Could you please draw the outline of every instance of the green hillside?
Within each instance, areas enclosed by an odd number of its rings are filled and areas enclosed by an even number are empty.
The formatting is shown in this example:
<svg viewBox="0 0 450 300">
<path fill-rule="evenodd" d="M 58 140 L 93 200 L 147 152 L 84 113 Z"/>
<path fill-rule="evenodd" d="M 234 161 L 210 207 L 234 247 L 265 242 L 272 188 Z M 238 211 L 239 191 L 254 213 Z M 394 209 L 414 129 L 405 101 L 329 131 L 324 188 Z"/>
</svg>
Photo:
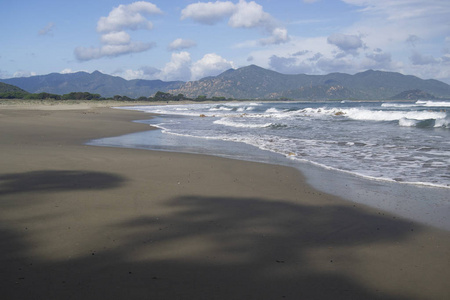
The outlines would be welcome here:
<svg viewBox="0 0 450 300">
<path fill-rule="evenodd" d="M 9 99 L 22 98 L 26 95 L 30 93 L 16 86 L 0 82 L 0 99 Z"/>
</svg>

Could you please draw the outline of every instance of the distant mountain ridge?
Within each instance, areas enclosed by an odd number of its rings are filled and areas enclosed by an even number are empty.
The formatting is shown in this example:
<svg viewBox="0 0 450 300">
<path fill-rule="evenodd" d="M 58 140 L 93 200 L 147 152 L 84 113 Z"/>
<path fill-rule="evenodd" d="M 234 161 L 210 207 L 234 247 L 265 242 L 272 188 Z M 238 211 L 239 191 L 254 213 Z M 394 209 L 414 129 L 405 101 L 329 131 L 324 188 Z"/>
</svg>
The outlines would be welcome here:
<svg viewBox="0 0 450 300">
<path fill-rule="evenodd" d="M 176 81 L 166 82 L 159 80 L 126 80 L 120 77 L 104 74 L 98 71 L 92 73 L 80 72 L 64 74 L 56 73 L 27 77 L 4 79 L 0 79 L 0 81 L 9 84 L 14 85 L 31 93 L 39 93 L 44 92 L 58 94 L 62 95 L 73 92 L 87 92 L 95 94 L 99 94 L 105 97 L 111 97 L 115 95 L 119 95 L 131 97 L 148 96 L 152 95 L 161 90 L 162 91 L 179 87 L 184 82 Z"/>
<path fill-rule="evenodd" d="M 437 80 L 424 80 L 417 77 L 393 72 L 387 72 L 370 70 L 352 75 L 340 73 L 333 73 L 326 75 L 309 75 L 303 74 L 291 75 L 283 74 L 252 65 L 235 70 L 231 69 L 217 76 L 205 78 L 197 81 L 187 82 L 177 89 L 171 90 L 172 93 L 181 93 L 189 97 L 204 95 L 209 97 L 218 96 L 236 98 L 247 98 L 274 99 L 285 98 L 303 100 L 352 99 L 366 100 L 371 99 L 388 99 L 408 90 L 419 90 L 437 97 L 450 98 L 450 85 L 444 83 Z"/>
<path fill-rule="evenodd" d="M 341 73 L 332 73 L 325 75 L 309 75 L 303 74 L 287 75 L 253 65 L 245 67 L 228 70 L 216 76 L 208 77 L 195 81 L 184 82 L 178 81 L 165 82 L 160 80 L 128 80 L 118 77 L 104 74 L 98 71 L 91 73 L 81 72 L 66 74 L 53 73 L 45 75 L 18 78 L 0 79 L 0 82 L 14 85 L 31 93 L 45 92 L 59 94 L 66 94 L 72 92 L 87 92 L 109 97 L 120 95 L 135 98 L 142 96 L 149 97 L 158 91 L 171 93 L 176 95 L 181 94 L 194 99 L 199 96 L 232 98 L 237 99 L 272 99 L 317 100 L 350 99 L 370 100 L 397 99 L 403 95 L 410 95 L 405 91 L 415 91 L 415 95 L 450 99 L 450 85 L 437 80 L 424 80 L 414 76 L 391 72 L 369 70 L 352 75 Z"/>
</svg>

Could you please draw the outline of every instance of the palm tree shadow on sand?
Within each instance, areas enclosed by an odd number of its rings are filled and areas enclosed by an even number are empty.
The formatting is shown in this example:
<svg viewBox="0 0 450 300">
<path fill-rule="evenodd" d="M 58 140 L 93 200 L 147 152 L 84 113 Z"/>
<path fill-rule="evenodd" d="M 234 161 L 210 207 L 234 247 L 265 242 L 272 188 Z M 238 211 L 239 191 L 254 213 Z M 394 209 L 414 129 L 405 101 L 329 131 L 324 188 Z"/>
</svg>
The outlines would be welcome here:
<svg viewBox="0 0 450 300">
<path fill-rule="evenodd" d="M 33 247 L 26 235 L 7 226 L 0 226 L 0 289 L 5 299 L 248 299 L 409 299 L 408 295 L 393 293 L 381 287 L 375 288 L 346 271 L 361 264 L 353 250 L 361 247 L 391 244 L 410 238 L 411 223 L 398 219 L 335 203 L 322 206 L 307 205 L 279 200 L 251 198 L 204 197 L 192 195 L 167 200 L 158 210 L 145 209 L 133 214 L 120 214 L 120 221 L 106 217 L 96 224 L 97 228 L 88 228 L 87 234 L 95 233 L 86 241 L 82 231 L 78 237 L 84 244 L 82 253 L 71 257 L 58 254 L 59 259 L 45 259 L 32 255 Z M 15 222 L 20 222 L 22 209 L 27 209 L 27 197 L 12 206 L 14 199 L 22 199 L 22 193 L 38 194 L 34 205 L 45 203 L 50 192 L 69 192 L 94 190 L 99 192 L 125 185 L 126 179 L 114 174 L 85 171 L 64 170 L 60 171 L 38 171 L 19 174 L 0 175 L 0 196 L 8 200 L 0 204 L 18 216 Z M 62 249 L 79 248 L 79 241 L 62 238 L 58 239 L 66 244 Z M 132 203 L 130 198 L 117 202 L 126 209 Z M 152 202 L 151 194 L 139 200 Z M 35 222 L 46 222 L 45 215 Z M 63 220 L 67 217 L 61 213 L 58 217 Z M 95 195 L 88 200 L 95 201 Z"/>
<path fill-rule="evenodd" d="M 330 253 L 321 258 L 326 262 L 319 264 L 311 259 L 311 254 L 322 249 L 391 243 L 407 238 L 411 232 L 409 223 L 388 217 L 370 214 L 348 206 L 331 205 L 320 207 L 251 198 L 230 198 L 187 196 L 170 200 L 165 204 L 171 213 L 156 215 L 149 211 L 142 211 L 139 217 L 133 217 L 121 222 L 103 224 L 99 231 L 103 235 L 118 236 L 113 246 L 103 246 L 93 241 L 92 253 L 59 261 L 35 261 L 26 255 L 29 247 L 19 236 L 7 231 L 0 231 L 0 240 L 8 241 L 8 252 L 18 253 L 16 260 L 3 260 L 2 292 L 5 296 L 17 299 L 31 299 L 42 296 L 48 299 L 211 299 L 407 299 L 408 297 L 370 288 L 340 270 L 346 268 L 345 264 L 358 264 L 357 258 Z M 27 268 L 27 278 L 21 278 L 19 269 Z M 56 185 L 55 189 L 66 189 L 66 186 Z M 15 190 L 11 184 L 8 189 Z M 73 174 L 65 173 L 70 178 Z"/>
<path fill-rule="evenodd" d="M 46 170 L 42 171 L 34 171 L 23 173 L 10 174 L 0 175 L 0 196 L 8 194 L 32 192 L 48 192 L 93 189 L 106 189 L 116 187 L 122 184 L 124 179 L 117 175 L 99 172 L 71 170 Z"/>
</svg>

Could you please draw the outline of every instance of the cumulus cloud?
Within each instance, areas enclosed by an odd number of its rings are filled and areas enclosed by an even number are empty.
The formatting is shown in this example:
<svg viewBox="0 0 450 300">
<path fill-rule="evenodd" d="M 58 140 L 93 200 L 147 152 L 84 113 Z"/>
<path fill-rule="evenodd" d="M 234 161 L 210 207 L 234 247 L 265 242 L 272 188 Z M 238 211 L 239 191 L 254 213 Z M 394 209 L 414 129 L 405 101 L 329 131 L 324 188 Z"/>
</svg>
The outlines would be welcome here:
<svg viewBox="0 0 450 300">
<path fill-rule="evenodd" d="M 242 0 L 237 4 L 235 5 L 235 9 L 229 20 L 228 24 L 232 27 L 237 28 L 252 28 L 262 26 L 272 22 L 272 18 L 269 14 L 264 11 L 262 6 L 254 2 L 247 2 Z"/>
<path fill-rule="evenodd" d="M 53 22 L 49 22 L 51 23 L 48 23 L 45 27 L 38 31 L 38 34 L 41 35 L 52 35 L 52 30 L 54 29 L 55 25 Z"/>
<path fill-rule="evenodd" d="M 155 79 L 161 79 L 167 81 L 181 80 L 182 81 L 197 80 L 204 77 L 217 75 L 231 68 L 235 68 L 233 62 L 227 60 L 219 55 L 212 53 L 207 54 L 197 61 L 192 61 L 190 53 L 185 51 L 173 53 L 170 60 L 161 70 L 151 69 L 151 76 L 146 76 Z M 143 74 L 142 69 L 138 78 L 144 78 Z M 132 72 L 128 71 L 129 75 Z"/>
<path fill-rule="evenodd" d="M 191 70 L 192 74 L 192 78 L 199 79 L 204 77 L 217 75 L 226 70 L 233 68 L 233 63 L 214 53 L 206 54 L 203 58 L 192 64 Z"/>
<path fill-rule="evenodd" d="M 149 80 L 159 79 L 158 75 L 162 71 L 158 69 L 153 67 L 147 66 L 143 66 L 136 70 L 130 69 L 118 69 L 112 73 L 113 75 L 118 76 L 119 76 L 128 80 L 140 79 L 144 79 Z"/>
<path fill-rule="evenodd" d="M 417 52 L 414 52 L 412 56 L 410 57 L 410 61 L 411 61 L 413 65 L 425 65 L 436 64 L 440 62 L 432 56 L 428 55 L 423 55 Z"/>
<path fill-rule="evenodd" d="M 261 39 L 260 42 L 261 45 L 266 45 L 279 44 L 287 42 L 289 39 L 289 37 L 286 29 L 284 28 L 274 28 L 271 32 L 271 34 L 269 38 Z"/>
<path fill-rule="evenodd" d="M 197 3 L 188 5 L 181 13 L 181 19 L 191 19 L 194 21 L 202 24 L 213 25 L 227 18 L 228 18 L 228 26 L 235 28 L 261 28 L 269 37 L 258 41 L 262 45 L 279 44 L 289 41 L 289 37 L 286 29 L 278 24 L 278 23 L 271 15 L 264 11 L 262 6 L 253 1 L 249 2 L 241 0 L 236 4 L 229 1 L 220 1 L 204 3 Z"/>
<path fill-rule="evenodd" d="M 153 29 L 153 24 L 145 18 L 145 15 L 161 14 L 162 12 L 157 6 L 149 2 L 142 1 L 138 1 L 127 5 L 120 5 L 112 10 L 107 17 L 101 17 L 98 22 L 97 27 L 97 31 L 101 33 L 105 33 L 117 31 L 121 31 L 125 29 L 137 30 L 138 29 Z"/>
<path fill-rule="evenodd" d="M 202 3 L 201 2 L 193 4 L 188 5 L 181 13 L 181 20 L 185 19 L 190 18 L 197 22 L 204 24 L 211 25 L 215 24 L 226 18 L 231 16 L 236 10 L 235 4 L 229 1 L 224 2 L 222 1 L 218 1 L 214 2 Z"/>
<path fill-rule="evenodd" d="M 154 80 L 158 79 L 166 81 L 184 81 L 197 80 L 209 76 L 215 76 L 231 68 L 235 68 L 233 62 L 229 61 L 217 54 L 213 53 L 209 53 L 205 55 L 200 59 L 196 61 L 191 59 L 191 54 L 186 51 L 180 51 L 182 52 L 172 53 L 170 61 L 165 64 L 163 68 L 159 69 L 148 66 L 144 66 L 137 69 L 124 69 L 120 68 L 114 71 L 113 74 L 124 78 L 128 80 L 137 79 L 141 79 Z"/>
<path fill-rule="evenodd" d="M 155 42 L 143 42 L 139 41 L 135 42 L 131 40 L 131 36 L 125 30 L 135 30 L 142 29 L 149 30 L 153 28 L 153 24 L 144 16 L 148 15 L 161 14 L 162 12 L 157 6 L 149 2 L 139 1 L 126 5 L 120 5 L 112 9 L 107 17 L 101 17 L 97 24 L 97 32 L 101 34 L 100 38 L 101 46 L 97 47 L 77 47 L 74 51 L 76 58 L 80 61 L 85 61 L 107 57 L 114 57 L 127 54 L 143 52 L 150 49 L 155 46 Z"/>
<path fill-rule="evenodd" d="M 81 61 L 85 61 L 102 58 L 103 57 L 114 57 L 126 54 L 142 52 L 152 48 L 156 44 L 152 43 L 135 42 L 131 42 L 126 44 L 107 44 L 100 47 L 92 47 L 88 48 L 82 47 L 77 47 L 74 52 L 77 59 Z"/>
<path fill-rule="evenodd" d="M 192 47 L 196 46 L 196 45 L 195 41 L 178 38 L 169 44 L 168 49 L 171 51 L 175 51 L 192 48 Z"/>
<path fill-rule="evenodd" d="M 13 77 L 17 78 L 20 77 L 29 77 L 37 75 L 37 73 L 35 72 L 30 71 L 26 70 L 20 70 L 16 72 L 13 75 Z"/>
<path fill-rule="evenodd" d="M 120 31 L 118 32 L 114 32 L 106 33 L 101 36 L 101 41 L 103 44 L 112 45 L 118 45 L 129 44 L 131 40 L 131 38 L 129 34 L 124 31 Z"/>
<path fill-rule="evenodd" d="M 163 68 L 160 73 L 160 78 L 163 80 L 189 80 L 191 76 L 191 72 L 190 68 L 191 64 L 191 57 L 188 52 L 182 51 L 184 52 L 174 53 L 172 54 L 171 61 L 166 64 Z"/>
<path fill-rule="evenodd" d="M 337 33 L 335 33 L 328 37 L 327 40 L 328 43 L 336 46 L 341 50 L 346 53 L 356 53 L 356 50 L 363 47 L 365 45 L 364 44 L 361 38 L 355 35 L 348 35 Z"/>
</svg>

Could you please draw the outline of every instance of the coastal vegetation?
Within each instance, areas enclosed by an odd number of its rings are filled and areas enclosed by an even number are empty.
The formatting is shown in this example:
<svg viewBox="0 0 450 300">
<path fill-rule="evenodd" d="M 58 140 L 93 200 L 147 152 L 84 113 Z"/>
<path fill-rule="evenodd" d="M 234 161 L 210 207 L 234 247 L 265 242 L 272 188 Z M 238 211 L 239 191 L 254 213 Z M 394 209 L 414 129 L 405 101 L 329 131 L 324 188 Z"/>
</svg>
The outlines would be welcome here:
<svg viewBox="0 0 450 300">
<path fill-rule="evenodd" d="M 8 87 L 9 91 L 5 91 L 1 85 L 0 87 L 0 99 L 40 100 L 53 100 L 57 101 L 74 100 L 84 100 L 101 101 L 105 100 L 124 101 L 136 101 L 140 102 L 151 101 L 163 101 L 167 102 L 171 101 L 193 101 L 197 102 L 208 101 L 219 101 L 234 100 L 234 99 L 222 97 L 213 97 L 209 98 L 205 96 L 199 96 L 195 98 L 190 98 L 186 97 L 182 94 L 174 95 L 173 94 L 159 91 L 153 96 L 148 97 L 142 96 L 135 99 L 128 97 L 129 96 L 116 95 L 112 97 L 103 97 L 99 94 L 92 94 L 88 92 L 73 92 L 61 95 L 44 92 L 40 93 L 29 93 L 18 88 L 20 90 L 15 90 Z"/>
</svg>

